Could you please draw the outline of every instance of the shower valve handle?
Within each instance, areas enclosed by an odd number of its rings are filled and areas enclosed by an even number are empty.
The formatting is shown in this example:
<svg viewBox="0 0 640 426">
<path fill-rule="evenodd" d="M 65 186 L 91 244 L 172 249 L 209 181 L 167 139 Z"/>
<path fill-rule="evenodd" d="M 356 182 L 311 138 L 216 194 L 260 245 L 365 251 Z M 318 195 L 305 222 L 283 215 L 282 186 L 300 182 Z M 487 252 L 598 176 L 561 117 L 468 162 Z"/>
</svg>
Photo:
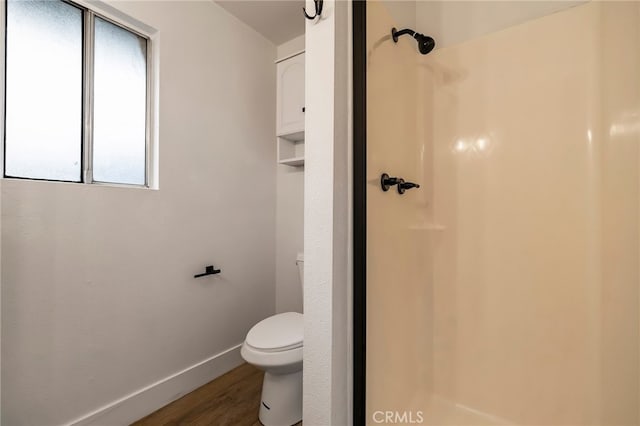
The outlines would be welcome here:
<svg viewBox="0 0 640 426">
<path fill-rule="evenodd" d="M 399 194 L 404 194 L 405 191 L 409 189 L 416 188 L 420 188 L 420 185 L 412 182 L 406 182 L 402 179 L 401 178 L 401 182 L 398 183 L 397 189 Z"/>
<path fill-rule="evenodd" d="M 383 173 L 381 176 L 380 181 L 381 187 L 384 192 L 388 191 L 390 187 L 396 185 L 401 181 L 404 181 L 400 178 L 394 177 L 390 177 L 387 173 Z"/>
<path fill-rule="evenodd" d="M 397 190 L 399 194 L 404 194 L 406 190 L 413 188 L 420 188 L 420 185 L 412 182 L 405 182 L 404 178 L 394 177 L 390 177 L 387 173 L 383 173 L 380 178 L 380 184 L 383 191 L 388 191 L 391 186 L 397 185 Z"/>
</svg>

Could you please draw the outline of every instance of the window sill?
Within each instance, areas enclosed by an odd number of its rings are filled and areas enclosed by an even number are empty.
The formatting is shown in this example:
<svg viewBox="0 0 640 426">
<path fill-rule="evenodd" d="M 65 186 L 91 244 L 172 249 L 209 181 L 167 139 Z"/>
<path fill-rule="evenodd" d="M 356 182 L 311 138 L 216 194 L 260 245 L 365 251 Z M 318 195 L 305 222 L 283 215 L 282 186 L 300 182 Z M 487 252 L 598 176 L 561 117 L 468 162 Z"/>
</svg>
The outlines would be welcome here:
<svg viewBox="0 0 640 426">
<path fill-rule="evenodd" d="M 155 191 L 160 189 L 159 188 L 145 185 L 128 184 L 97 182 L 90 183 L 67 181 L 62 181 L 43 179 L 24 178 L 14 177 L 3 177 L 1 180 L 9 182 L 20 182 L 52 184 L 59 184 L 76 186 L 87 187 L 114 188 L 128 189 L 145 190 Z"/>
</svg>

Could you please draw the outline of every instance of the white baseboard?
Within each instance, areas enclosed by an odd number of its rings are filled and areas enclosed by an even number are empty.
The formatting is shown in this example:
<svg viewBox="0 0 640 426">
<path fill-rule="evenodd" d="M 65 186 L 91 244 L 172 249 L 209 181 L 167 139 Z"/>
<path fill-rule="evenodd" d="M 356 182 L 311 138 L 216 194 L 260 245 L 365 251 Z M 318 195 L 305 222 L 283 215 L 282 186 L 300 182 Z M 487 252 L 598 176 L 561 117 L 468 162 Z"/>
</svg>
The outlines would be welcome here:
<svg viewBox="0 0 640 426">
<path fill-rule="evenodd" d="M 136 391 L 68 423 L 67 426 L 77 426 L 96 425 L 105 426 L 128 425 L 201 386 L 240 365 L 243 361 L 240 354 L 241 344 L 233 347 Z"/>
</svg>

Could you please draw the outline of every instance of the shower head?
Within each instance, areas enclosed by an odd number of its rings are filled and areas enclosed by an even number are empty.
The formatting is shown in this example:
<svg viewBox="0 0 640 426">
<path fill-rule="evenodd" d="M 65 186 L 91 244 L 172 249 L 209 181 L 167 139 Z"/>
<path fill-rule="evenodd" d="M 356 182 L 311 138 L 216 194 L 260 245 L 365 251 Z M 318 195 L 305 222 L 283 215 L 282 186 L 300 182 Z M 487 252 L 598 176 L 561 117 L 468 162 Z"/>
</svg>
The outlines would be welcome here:
<svg viewBox="0 0 640 426">
<path fill-rule="evenodd" d="M 435 46 L 435 42 L 433 38 L 429 36 L 426 36 L 422 34 L 416 33 L 414 36 L 418 43 L 419 50 L 421 54 L 425 55 L 429 53 L 433 50 Z"/>
<path fill-rule="evenodd" d="M 434 49 L 435 45 L 435 41 L 432 37 L 424 35 L 425 34 L 418 33 L 413 30 L 409 29 L 396 30 L 395 26 L 391 32 L 392 37 L 393 41 L 397 43 L 399 37 L 406 34 L 410 34 L 417 41 L 419 50 L 421 54 L 425 55 L 429 53 Z"/>
</svg>

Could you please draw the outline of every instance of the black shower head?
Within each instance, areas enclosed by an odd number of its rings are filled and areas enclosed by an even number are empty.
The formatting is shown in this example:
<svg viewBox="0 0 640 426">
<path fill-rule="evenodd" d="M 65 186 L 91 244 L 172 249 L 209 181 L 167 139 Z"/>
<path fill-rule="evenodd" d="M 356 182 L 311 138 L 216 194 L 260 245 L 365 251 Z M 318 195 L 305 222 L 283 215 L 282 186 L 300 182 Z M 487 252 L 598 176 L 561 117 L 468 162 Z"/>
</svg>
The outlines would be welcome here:
<svg viewBox="0 0 640 426">
<path fill-rule="evenodd" d="M 418 43 L 419 50 L 421 54 L 425 55 L 429 53 L 433 50 L 435 46 L 435 42 L 433 38 L 428 36 L 422 35 L 424 34 L 415 33 L 414 36 Z"/>
<path fill-rule="evenodd" d="M 421 34 L 414 31 L 410 29 L 397 30 L 393 27 L 391 32 L 393 41 L 397 43 L 399 37 L 406 34 L 410 34 L 415 38 L 418 43 L 419 50 L 421 54 L 425 55 L 429 53 L 434 49 L 435 45 L 435 41 L 432 37 Z"/>
</svg>

